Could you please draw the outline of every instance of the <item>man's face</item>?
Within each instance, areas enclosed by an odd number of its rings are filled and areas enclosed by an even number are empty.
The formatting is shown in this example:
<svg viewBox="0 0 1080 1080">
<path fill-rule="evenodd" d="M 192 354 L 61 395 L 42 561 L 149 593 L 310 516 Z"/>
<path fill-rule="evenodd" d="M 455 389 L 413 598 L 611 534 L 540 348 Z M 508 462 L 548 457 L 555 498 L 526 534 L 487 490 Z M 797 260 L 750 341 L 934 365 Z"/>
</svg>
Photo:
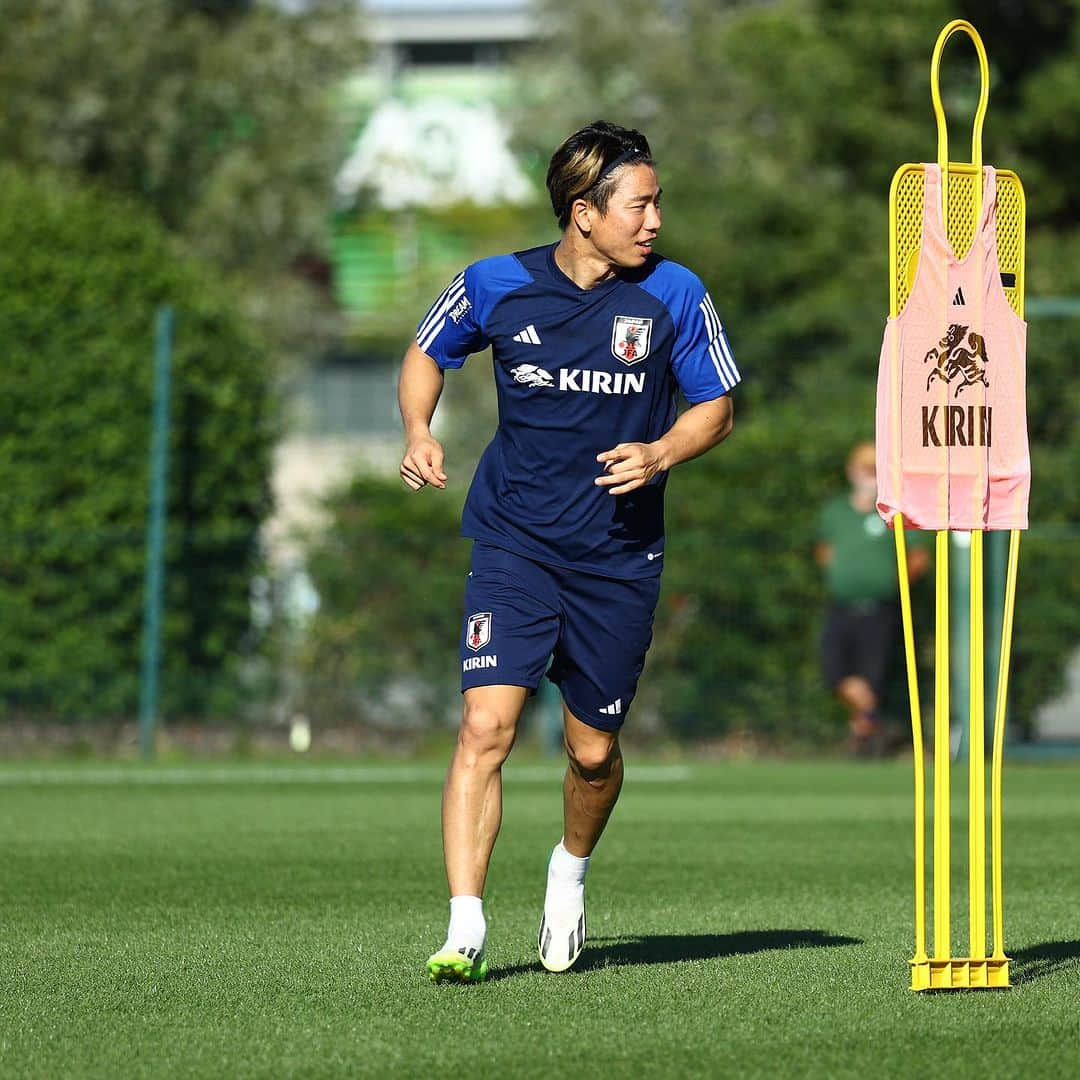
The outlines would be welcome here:
<svg viewBox="0 0 1080 1080">
<path fill-rule="evenodd" d="M 640 164 L 621 168 L 617 175 L 615 188 L 603 215 L 594 209 L 591 214 L 591 240 L 597 251 L 613 265 L 624 268 L 635 268 L 643 265 L 652 249 L 651 244 L 661 228 L 660 200 L 661 192 L 654 169 L 648 165 Z"/>
<path fill-rule="evenodd" d="M 866 447 L 857 452 L 848 464 L 847 471 L 848 478 L 854 491 L 860 494 L 876 494 L 876 468 L 873 447 Z"/>
</svg>

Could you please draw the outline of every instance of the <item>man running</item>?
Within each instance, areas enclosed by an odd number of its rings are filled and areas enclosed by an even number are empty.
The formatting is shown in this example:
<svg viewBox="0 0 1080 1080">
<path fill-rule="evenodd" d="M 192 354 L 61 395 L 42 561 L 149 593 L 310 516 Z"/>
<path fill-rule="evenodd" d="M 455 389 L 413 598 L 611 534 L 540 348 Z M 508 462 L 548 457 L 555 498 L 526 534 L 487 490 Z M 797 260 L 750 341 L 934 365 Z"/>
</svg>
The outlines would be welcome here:
<svg viewBox="0 0 1080 1080">
<path fill-rule="evenodd" d="M 499 426 L 477 467 L 463 512 L 462 533 L 474 541 L 461 642 L 464 715 L 444 788 L 442 818 L 444 854 L 450 894 L 450 922 L 445 944 L 426 963 L 432 981 L 480 982 L 486 975 L 483 888 L 502 814 L 501 768 L 510 753 L 522 708 L 545 674 L 562 692 L 567 769 L 563 790 L 563 836 L 551 854 L 538 941 L 540 960 L 549 971 L 564 971 L 578 959 L 586 936 L 584 886 L 589 859 L 619 795 L 624 770 L 617 735 L 630 710 L 650 640 L 664 554 L 663 496 L 668 470 L 713 448 L 731 432 L 733 412 L 728 392 L 741 380 L 720 320 L 704 286 L 692 272 L 651 250 L 661 227 L 660 190 L 648 142 L 639 132 L 598 121 L 568 137 L 552 156 L 546 182 L 562 236 L 555 244 L 478 261 L 455 278 L 425 316 L 403 362 L 398 394 L 407 444 L 399 473 L 409 489 L 445 488 L 444 452 L 429 429 L 447 369 L 460 368 L 470 354 L 492 347 L 499 408 Z M 691 405 L 677 416 L 678 390 Z"/>
</svg>

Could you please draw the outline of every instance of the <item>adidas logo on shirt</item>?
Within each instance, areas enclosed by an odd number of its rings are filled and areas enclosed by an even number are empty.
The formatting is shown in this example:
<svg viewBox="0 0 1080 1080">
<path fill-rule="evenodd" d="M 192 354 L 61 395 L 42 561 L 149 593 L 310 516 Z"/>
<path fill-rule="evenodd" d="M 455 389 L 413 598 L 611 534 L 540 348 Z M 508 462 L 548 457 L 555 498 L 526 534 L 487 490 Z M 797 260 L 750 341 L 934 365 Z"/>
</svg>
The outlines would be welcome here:
<svg viewBox="0 0 1080 1080">
<path fill-rule="evenodd" d="M 961 288 L 959 286 L 953 299 L 953 305 L 959 305 L 966 306 L 965 299 Z"/>
<path fill-rule="evenodd" d="M 513 340 L 517 342 L 538 345 L 542 343 L 534 325 L 530 324 L 513 336 Z"/>
<path fill-rule="evenodd" d="M 609 705 L 601 708 L 597 711 L 603 715 L 617 716 L 622 714 L 622 705 L 621 698 Z"/>
</svg>

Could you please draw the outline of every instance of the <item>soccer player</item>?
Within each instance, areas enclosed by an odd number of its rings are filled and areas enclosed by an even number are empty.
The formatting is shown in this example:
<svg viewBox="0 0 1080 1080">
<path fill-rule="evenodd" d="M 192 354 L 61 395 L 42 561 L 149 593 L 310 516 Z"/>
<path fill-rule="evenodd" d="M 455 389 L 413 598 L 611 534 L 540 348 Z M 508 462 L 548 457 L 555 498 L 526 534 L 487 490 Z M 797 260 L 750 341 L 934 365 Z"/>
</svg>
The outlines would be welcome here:
<svg viewBox="0 0 1080 1080">
<path fill-rule="evenodd" d="M 409 489 L 445 488 L 444 451 L 429 429 L 447 370 L 461 367 L 469 355 L 491 346 L 499 409 L 499 426 L 478 464 L 463 512 L 462 533 L 474 541 L 460 648 L 464 713 L 444 789 L 442 815 L 444 858 L 450 893 L 450 922 L 445 944 L 426 963 L 432 981 L 478 982 L 486 975 L 483 889 L 502 809 L 501 767 L 510 753 L 521 710 L 545 673 L 562 692 L 567 766 L 563 788 L 563 834 L 550 856 L 538 947 L 543 967 L 558 972 L 573 966 L 586 938 L 584 883 L 589 860 L 619 795 L 624 771 L 618 732 L 628 715 L 651 637 L 664 554 L 663 496 L 668 470 L 715 447 L 732 431 L 730 392 L 740 378 L 723 327 L 706 289 L 694 273 L 652 251 L 661 226 L 660 189 L 648 142 L 639 132 L 598 121 L 569 136 L 552 156 L 546 182 L 562 235 L 555 244 L 478 261 L 456 277 L 429 310 L 404 358 L 398 393 L 407 442 L 399 473 Z M 678 416 L 677 390 L 691 405 Z"/>
</svg>

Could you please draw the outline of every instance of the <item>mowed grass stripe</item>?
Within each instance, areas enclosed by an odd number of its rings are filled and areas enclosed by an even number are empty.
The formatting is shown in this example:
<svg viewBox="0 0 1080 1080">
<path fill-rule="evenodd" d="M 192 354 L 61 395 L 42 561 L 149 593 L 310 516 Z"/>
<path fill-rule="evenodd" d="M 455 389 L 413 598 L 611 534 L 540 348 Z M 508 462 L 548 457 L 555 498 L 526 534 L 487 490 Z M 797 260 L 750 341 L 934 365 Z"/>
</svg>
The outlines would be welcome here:
<svg viewBox="0 0 1080 1080">
<path fill-rule="evenodd" d="M 446 773 L 446 766 L 330 766 L 315 764 L 308 766 L 209 766 L 197 768 L 135 765 L 120 767 L 54 767 L 50 768 L 0 767 L 0 786 L 49 785 L 83 785 L 94 786 L 135 785 L 354 784 L 391 784 L 442 783 Z M 647 783 L 661 783 L 689 779 L 692 771 L 683 765 L 644 765 L 634 769 L 635 781 Z M 565 766 L 509 766 L 504 771 L 504 778 L 512 782 L 545 783 L 562 776 Z"/>
<path fill-rule="evenodd" d="M 534 949 L 547 853 L 559 835 L 560 776 L 507 789 L 504 823 L 486 891 L 493 977 L 484 987 L 433 987 L 423 978 L 423 959 L 442 941 L 446 909 L 440 854 L 437 783 L 12 786 L 0 793 L 0 1075 L 38 1077 L 402 1076 L 462 1070 L 474 1076 L 754 1076 L 1073 1075 L 1080 1035 L 1075 1003 L 1080 995 L 1080 814 L 1077 767 L 1017 768 L 1006 771 L 1006 938 L 1018 986 L 1010 992 L 924 997 L 906 990 L 912 937 L 910 767 L 898 765 L 750 763 L 692 767 L 689 779 L 635 784 L 633 774 L 589 874 L 589 941 L 579 970 L 557 977 L 539 970 Z M 966 921 L 964 841 L 957 827 L 953 939 L 962 946 Z"/>
</svg>

